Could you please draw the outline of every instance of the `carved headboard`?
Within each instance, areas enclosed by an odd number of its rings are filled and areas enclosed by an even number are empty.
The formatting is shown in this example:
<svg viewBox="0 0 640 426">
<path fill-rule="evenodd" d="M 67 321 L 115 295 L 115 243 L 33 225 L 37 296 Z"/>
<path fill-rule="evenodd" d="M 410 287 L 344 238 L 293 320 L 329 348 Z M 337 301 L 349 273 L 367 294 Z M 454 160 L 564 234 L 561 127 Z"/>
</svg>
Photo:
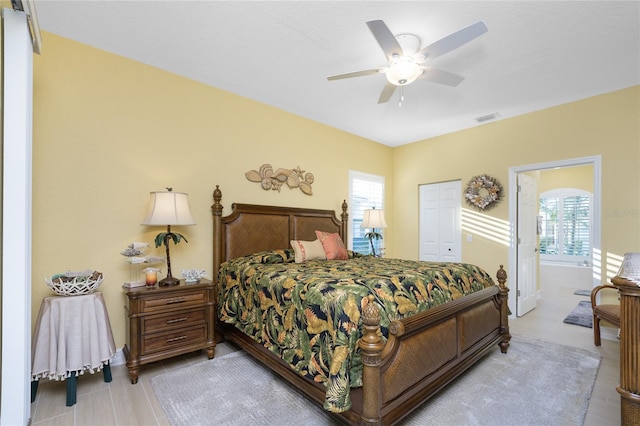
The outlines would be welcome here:
<svg viewBox="0 0 640 426">
<path fill-rule="evenodd" d="M 290 240 L 316 240 L 315 230 L 337 233 L 341 236 L 346 246 L 348 216 L 346 200 L 342 205 L 341 221 L 337 219 L 335 211 L 289 207 L 245 204 L 232 203 L 232 212 L 227 216 L 222 216 L 223 207 L 221 204 L 222 194 L 217 184 L 213 194 L 214 202 L 212 206 L 213 220 L 213 278 L 215 283 L 220 265 L 225 261 L 234 258 L 265 250 L 274 250 L 290 248 Z"/>
</svg>

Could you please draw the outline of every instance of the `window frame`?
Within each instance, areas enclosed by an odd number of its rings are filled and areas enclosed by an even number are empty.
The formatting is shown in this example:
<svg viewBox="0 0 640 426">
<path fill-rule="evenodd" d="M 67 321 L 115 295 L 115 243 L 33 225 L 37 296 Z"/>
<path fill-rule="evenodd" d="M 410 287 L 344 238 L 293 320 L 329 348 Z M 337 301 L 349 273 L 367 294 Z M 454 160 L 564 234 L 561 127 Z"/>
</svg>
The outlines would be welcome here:
<svg viewBox="0 0 640 426">
<path fill-rule="evenodd" d="M 370 254 L 369 241 L 365 239 L 367 250 L 364 249 L 362 242 L 367 229 L 360 227 L 364 214 L 364 210 L 373 208 L 380 209 L 384 209 L 385 191 L 385 177 L 383 176 L 353 170 L 349 170 L 349 201 L 350 211 L 348 223 L 348 249 L 365 254 Z M 354 188 L 355 181 L 365 181 L 369 186 L 369 195 L 358 194 L 358 189 Z M 376 248 L 376 253 L 380 253 L 380 248 L 383 247 L 384 229 L 378 230 L 383 235 L 383 239 L 373 241 Z M 357 243 L 354 250 L 354 242 Z"/>
</svg>

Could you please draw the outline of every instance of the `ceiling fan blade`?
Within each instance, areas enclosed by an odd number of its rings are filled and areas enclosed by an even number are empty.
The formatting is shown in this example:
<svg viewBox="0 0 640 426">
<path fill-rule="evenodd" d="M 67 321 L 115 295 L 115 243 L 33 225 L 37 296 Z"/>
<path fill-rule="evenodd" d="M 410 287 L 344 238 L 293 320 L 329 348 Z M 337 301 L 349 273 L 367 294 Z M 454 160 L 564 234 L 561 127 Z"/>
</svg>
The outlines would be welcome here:
<svg viewBox="0 0 640 426">
<path fill-rule="evenodd" d="M 433 82 L 445 85 L 454 87 L 461 83 L 464 79 L 464 77 L 456 74 L 441 70 L 436 68 L 428 67 L 423 67 L 423 72 L 418 78 L 424 79 Z"/>
<path fill-rule="evenodd" d="M 367 25 L 383 51 L 388 61 L 391 62 L 394 55 L 403 56 L 403 50 L 396 38 L 382 20 L 367 21 Z"/>
<path fill-rule="evenodd" d="M 379 73 L 379 69 L 371 69 L 369 70 L 365 70 L 337 75 L 327 77 L 327 79 L 331 81 L 334 80 L 349 78 L 370 75 Z"/>
<path fill-rule="evenodd" d="M 397 87 L 397 86 L 391 83 L 387 82 L 379 98 L 378 103 L 379 104 L 388 102 L 391 97 L 394 93 Z"/>
<path fill-rule="evenodd" d="M 487 32 L 488 30 L 484 22 L 480 21 L 455 32 L 435 42 L 419 51 L 416 57 L 419 63 L 423 62 L 427 59 L 434 58 L 449 52 L 465 44 Z"/>
</svg>

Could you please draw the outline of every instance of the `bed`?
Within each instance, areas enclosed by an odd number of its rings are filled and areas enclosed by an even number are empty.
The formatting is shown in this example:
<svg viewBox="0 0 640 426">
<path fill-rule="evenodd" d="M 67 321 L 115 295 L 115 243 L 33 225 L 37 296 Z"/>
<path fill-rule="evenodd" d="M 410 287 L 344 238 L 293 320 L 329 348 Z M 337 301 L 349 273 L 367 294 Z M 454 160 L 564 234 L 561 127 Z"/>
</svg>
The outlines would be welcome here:
<svg viewBox="0 0 640 426">
<path fill-rule="evenodd" d="M 343 202 L 339 220 L 333 210 L 326 210 L 243 204 L 233 204 L 230 214 L 223 216 L 222 193 L 217 185 L 213 195 L 213 267 L 218 317 L 216 332 L 218 337 L 238 345 L 340 421 L 349 424 L 394 424 L 461 374 L 497 345 L 505 354 L 509 344 L 506 274 L 501 265 L 497 275 L 497 286 L 482 269 L 472 265 L 454 264 L 431 264 L 393 259 L 380 259 L 348 252 L 348 260 L 294 262 L 290 240 L 314 241 L 320 232 L 339 235 L 345 241 L 347 233 L 347 203 Z M 447 287 L 442 281 L 451 280 L 451 291 L 438 291 Z M 389 269 L 389 278 L 380 276 L 380 268 Z M 409 288 L 404 297 L 398 297 L 398 288 Z M 385 291 L 384 285 L 395 286 L 393 292 Z M 436 281 L 427 283 L 422 272 Z M 303 328 L 295 326 L 305 320 Z M 392 271 L 391 267 L 406 268 Z"/>
</svg>

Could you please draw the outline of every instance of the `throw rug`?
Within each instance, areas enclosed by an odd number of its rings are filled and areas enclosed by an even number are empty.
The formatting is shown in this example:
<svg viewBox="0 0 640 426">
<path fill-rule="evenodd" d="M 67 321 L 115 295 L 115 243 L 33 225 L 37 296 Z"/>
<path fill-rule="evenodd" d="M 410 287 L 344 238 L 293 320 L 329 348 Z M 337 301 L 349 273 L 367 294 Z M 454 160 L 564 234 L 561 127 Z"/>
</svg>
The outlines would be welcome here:
<svg viewBox="0 0 640 426">
<path fill-rule="evenodd" d="M 563 321 L 564 323 L 578 325 L 585 327 L 592 328 L 593 326 L 593 312 L 592 307 L 590 301 L 580 301 L 578 305 Z"/>
<path fill-rule="evenodd" d="M 524 336 L 515 335 L 507 354 L 502 354 L 497 346 L 474 366 L 402 421 L 400 425 L 537 425 L 583 425 L 601 357 L 599 353 Z M 295 425 L 333 426 L 338 424 L 334 419 L 244 352 L 238 351 L 224 356 L 160 374 L 150 379 L 153 389 L 171 425 Z"/>
<path fill-rule="evenodd" d="M 575 295 L 586 296 L 590 296 L 591 294 L 591 290 L 587 290 L 579 289 L 580 290 L 576 290 L 573 294 Z"/>
</svg>

